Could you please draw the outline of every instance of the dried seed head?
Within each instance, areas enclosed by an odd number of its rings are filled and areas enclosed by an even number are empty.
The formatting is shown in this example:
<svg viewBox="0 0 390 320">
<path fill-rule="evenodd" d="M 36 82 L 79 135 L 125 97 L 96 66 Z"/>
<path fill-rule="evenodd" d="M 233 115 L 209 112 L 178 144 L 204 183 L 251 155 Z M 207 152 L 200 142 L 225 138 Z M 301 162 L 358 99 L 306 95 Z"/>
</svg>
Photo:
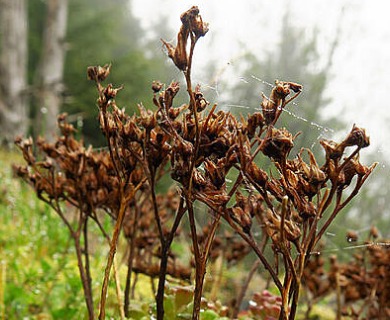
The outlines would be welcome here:
<svg viewBox="0 0 390 320">
<path fill-rule="evenodd" d="M 156 118 L 154 113 L 150 109 L 146 110 L 144 106 L 142 104 L 138 104 L 138 108 L 140 112 L 140 115 L 139 119 L 140 123 L 145 129 L 149 130 L 153 129 L 156 125 Z"/>
<path fill-rule="evenodd" d="M 137 125 L 136 120 L 134 117 L 130 119 L 124 124 L 122 134 L 123 132 L 123 138 L 130 140 L 128 141 L 142 142 L 144 138 L 144 131 Z"/>
<path fill-rule="evenodd" d="M 377 239 L 379 236 L 379 232 L 377 228 L 378 227 L 372 226 L 370 230 L 370 236 L 371 236 L 375 239 Z"/>
<path fill-rule="evenodd" d="M 208 24 L 203 22 L 201 17 L 199 14 L 199 10 L 197 6 L 194 6 L 182 14 L 180 18 L 183 24 L 183 26 L 187 27 L 195 36 L 196 37 L 195 41 L 200 37 L 204 36 L 208 31 Z"/>
<path fill-rule="evenodd" d="M 358 239 L 358 233 L 355 231 L 351 230 L 347 232 L 346 237 L 347 241 L 350 242 L 356 242 Z"/>
<path fill-rule="evenodd" d="M 305 200 L 307 199 L 302 198 L 301 199 L 297 201 L 295 205 L 297 210 L 298 210 L 300 217 L 305 220 L 316 216 L 317 211 L 316 206 L 310 201 Z"/>
<path fill-rule="evenodd" d="M 195 35 L 196 39 L 205 36 L 209 29 L 209 24 L 203 21 L 200 15 L 197 15 L 193 20 L 191 29 L 192 31 Z"/>
<path fill-rule="evenodd" d="M 265 124 L 264 117 L 260 112 L 256 112 L 251 115 L 249 115 L 247 121 L 247 125 L 246 127 L 248 136 L 250 139 L 254 137 L 257 128 L 260 128 L 260 131 Z"/>
<path fill-rule="evenodd" d="M 288 82 L 278 81 L 280 80 L 275 80 L 275 85 L 271 93 L 270 98 L 272 100 L 275 102 L 280 100 L 281 99 L 285 99 L 290 93 L 290 87 Z"/>
<path fill-rule="evenodd" d="M 354 125 L 351 131 L 345 140 L 341 143 L 345 146 L 357 146 L 360 148 L 364 148 L 370 145 L 370 139 L 368 135 L 366 133 L 365 129 L 357 127 L 358 126 Z"/>
<path fill-rule="evenodd" d="M 289 88 L 295 92 L 295 93 L 300 92 L 303 90 L 303 86 L 299 84 L 292 82 L 287 82 L 289 87 L 291 87 Z"/>
<path fill-rule="evenodd" d="M 324 149 L 326 154 L 326 157 L 327 161 L 332 160 L 337 160 L 341 159 L 342 155 L 343 155 L 344 149 L 339 147 L 339 145 L 335 142 L 331 140 L 329 140 L 323 139 L 325 140 L 321 140 L 320 143 Z"/>
<path fill-rule="evenodd" d="M 87 76 L 89 80 L 91 80 L 99 82 L 104 81 L 108 76 L 110 72 L 111 65 L 107 65 L 106 63 L 106 65 L 102 67 L 100 66 L 91 66 L 87 68 Z"/>
<path fill-rule="evenodd" d="M 163 84 L 159 81 L 153 81 L 152 84 L 152 89 L 154 93 L 158 93 L 163 87 Z"/>
<path fill-rule="evenodd" d="M 266 183 L 268 180 L 268 176 L 266 172 L 258 167 L 253 161 L 247 166 L 247 173 L 251 178 L 252 176 L 253 180 L 261 186 L 264 187 Z"/>
<path fill-rule="evenodd" d="M 347 162 L 346 163 L 338 178 L 338 181 L 339 189 L 342 189 L 347 187 L 351 184 L 353 177 L 357 175 L 362 177 L 363 176 L 364 176 L 372 170 L 372 169 L 373 168 L 362 165 L 359 161 L 359 154 L 356 155 L 356 156 L 351 159 Z"/>
<path fill-rule="evenodd" d="M 168 57 L 172 59 L 177 68 L 183 71 L 186 70 L 187 66 L 187 54 L 186 50 L 188 34 L 188 30 L 182 27 L 181 30 L 178 35 L 177 40 L 177 47 L 174 47 L 172 44 L 168 43 L 162 39 L 160 40 L 164 43 L 163 44 L 167 50 Z"/>
<path fill-rule="evenodd" d="M 301 156 L 303 149 L 302 149 L 300 153 L 297 158 L 298 158 L 298 168 L 299 172 L 302 172 L 304 177 L 308 182 L 313 183 L 323 183 L 327 178 L 326 174 L 320 169 L 313 153 L 310 149 L 306 149 L 307 152 L 309 156 L 310 164 L 311 165 L 307 165 L 303 160 Z"/>
<path fill-rule="evenodd" d="M 105 97 L 106 101 L 108 101 L 112 99 L 115 99 L 118 92 L 118 91 L 122 89 L 122 87 L 116 88 L 114 89 L 112 85 L 113 84 L 108 84 L 106 88 L 104 89 L 103 93 Z"/>
<path fill-rule="evenodd" d="M 170 109 L 173 105 L 173 100 L 176 95 L 180 89 L 180 86 L 178 82 L 171 82 L 171 83 L 165 91 L 161 93 L 161 95 L 163 98 L 163 106 L 164 104 L 166 109 Z"/>
<path fill-rule="evenodd" d="M 217 163 L 215 163 L 209 159 L 205 159 L 204 163 L 205 173 L 215 187 L 215 188 L 220 189 L 225 183 L 225 169 L 224 167 L 226 163 L 226 158 L 224 158 L 217 160 Z"/>
<path fill-rule="evenodd" d="M 203 94 L 200 90 L 200 85 L 198 84 L 195 88 L 195 93 L 194 91 L 195 97 L 195 101 L 196 111 L 199 112 L 203 111 L 210 103 L 204 98 Z"/>
<path fill-rule="evenodd" d="M 244 211 L 241 207 L 234 207 L 228 209 L 229 216 L 240 226 L 245 233 L 249 233 L 252 225 L 252 219 L 249 213 Z"/>
<path fill-rule="evenodd" d="M 177 36 L 177 46 L 175 47 L 162 39 L 163 44 L 167 50 L 168 55 L 179 69 L 186 72 L 189 58 L 187 54 L 187 42 L 191 33 L 191 41 L 197 41 L 201 37 L 205 35 L 208 31 L 208 24 L 203 22 L 201 16 L 199 15 L 199 11 L 198 7 L 194 6 L 188 10 L 181 15 L 180 18 L 182 22 L 182 25 L 179 32 Z"/>
<path fill-rule="evenodd" d="M 270 136 L 265 138 L 266 139 L 261 150 L 266 156 L 272 158 L 276 161 L 281 162 L 286 159 L 286 158 L 293 147 L 294 146 L 293 141 L 293 137 L 291 133 L 287 129 L 283 128 L 281 129 L 271 128 L 271 132 Z"/>
<path fill-rule="evenodd" d="M 263 113 L 264 121 L 265 119 L 265 124 L 269 125 L 269 124 L 273 123 L 276 117 L 277 107 L 277 105 L 263 94 L 262 93 L 262 97 L 261 108 Z"/>
</svg>

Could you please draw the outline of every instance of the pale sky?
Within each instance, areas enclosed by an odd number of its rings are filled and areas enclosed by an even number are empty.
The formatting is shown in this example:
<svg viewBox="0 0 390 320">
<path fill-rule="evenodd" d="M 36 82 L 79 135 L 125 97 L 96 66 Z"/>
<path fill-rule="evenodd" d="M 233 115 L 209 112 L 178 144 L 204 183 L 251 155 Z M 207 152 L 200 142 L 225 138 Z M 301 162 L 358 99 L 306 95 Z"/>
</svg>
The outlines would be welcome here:
<svg viewBox="0 0 390 320">
<path fill-rule="evenodd" d="M 289 6 L 291 13 L 291 21 L 309 32 L 314 28 L 318 29 L 320 40 L 320 49 L 327 54 L 330 44 L 333 40 L 341 14 L 341 9 L 346 7 L 342 17 L 340 43 L 335 54 L 331 80 L 328 90 L 328 95 L 334 97 L 329 109 L 332 113 L 340 114 L 346 120 L 348 132 L 353 123 L 366 128 L 371 137 L 372 144 L 383 152 L 390 154 L 386 141 L 390 136 L 390 128 L 388 124 L 390 120 L 390 104 L 387 100 L 387 94 L 390 89 L 390 21 L 390 1 L 382 0 L 328 0 L 324 1 L 314 0 L 297 0 L 293 1 L 279 0 L 248 0 L 244 1 L 220 0 L 189 1 L 185 0 L 133 0 L 133 8 L 136 15 L 141 19 L 142 25 L 146 28 L 152 24 L 155 17 L 161 15 L 170 16 L 166 23 L 176 32 L 180 26 L 179 15 L 193 5 L 197 5 L 200 9 L 203 20 L 210 23 L 210 31 L 197 46 L 195 65 L 201 67 L 209 55 L 217 57 L 222 69 L 226 64 L 239 58 L 242 51 L 241 43 L 261 57 L 266 47 L 277 43 L 280 28 L 285 6 Z M 166 40 L 176 40 L 174 35 Z"/>
</svg>

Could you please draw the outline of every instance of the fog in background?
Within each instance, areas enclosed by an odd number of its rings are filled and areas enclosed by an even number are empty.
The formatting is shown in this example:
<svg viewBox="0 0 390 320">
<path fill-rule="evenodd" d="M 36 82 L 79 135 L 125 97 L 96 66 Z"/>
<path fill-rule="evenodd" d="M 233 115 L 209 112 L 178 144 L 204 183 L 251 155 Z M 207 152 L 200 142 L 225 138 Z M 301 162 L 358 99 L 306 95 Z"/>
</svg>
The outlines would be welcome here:
<svg viewBox="0 0 390 320">
<path fill-rule="evenodd" d="M 216 94 L 206 95 L 211 102 L 225 103 L 223 96 L 223 84 L 227 81 L 232 85 L 242 83 L 242 74 L 234 67 L 243 57 L 246 52 L 250 51 L 262 60 L 270 52 L 276 52 L 279 44 L 284 15 L 288 12 L 290 25 L 304 30 L 304 41 L 311 39 L 313 34 L 317 35 L 317 46 L 319 59 L 316 65 L 310 66 L 315 70 L 322 70 L 326 64 L 333 42 L 337 39 L 338 43 L 334 53 L 325 95 L 332 100 L 321 112 L 321 119 L 337 116 L 345 126 L 327 137 L 339 141 L 355 124 L 366 129 L 371 138 L 371 146 L 361 154 L 362 163 L 368 165 L 377 160 L 379 164 L 358 197 L 353 202 L 347 219 L 335 223 L 329 230 L 341 237 L 349 229 L 354 228 L 353 224 L 377 225 L 382 231 L 383 236 L 389 237 L 388 225 L 390 216 L 389 205 L 390 189 L 388 183 L 390 176 L 390 149 L 387 142 L 390 138 L 388 93 L 390 89 L 390 23 L 388 15 L 390 11 L 390 2 L 382 0 L 367 1 L 329 0 L 331 1 L 307 0 L 290 1 L 286 0 L 267 1 L 251 0 L 239 2 L 231 0 L 219 1 L 181 1 L 133 0 L 132 7 L 134 14 L 138 17 L 145 31 L 145 41 L 152 40 L 153 50 L 163 51 L 159 40 L 161 36 L 175 44 L 176 34 L 180 27 L 180 14 L 193 5 L 197 5 L 204 21 L 209 22 L 209 33 L 199 41 L 195 50 L 193 73 L 194 82 L 199 82 L 204 86 L 214 88 Z M 159 21 L 164 16 L 164 24 L 159 35 L 147 31 Z M 210 59 L 214 60 L 216 73 L 210 79 L 204 78 L 205 73 L 209 77 L 207 63 Z M 295 105 L 288 107 L 293 113 L 305 97 L 305 90 Z M 262 89 L 259 82 L 259 91 L 252 94 L 259 96 Z M 184 81 L 179 71 L 176 80 Z M 255 73 L 256 78 L 262 79 L 263 75 Z M 318 131 L 317 127 L 313 126 L 312 131 Z M 163 79 L 166 83 L 172 79 Z M 292 81 L 295 79 L 282 79 Z"/>
<path fill-rule="evenodd" d="M 231 0 L 217 1 L 181 1 L 133 0 L 132 4 L 135 15 L 141 20 L 142 25 L 146 30 L 157 22 L 161 16 L 165 17 L 166 27 L 173 30 L 172 36 L 169 40 L 175 42 L 175 35 L 180 25 L 179 15 L 193 5 L 197 5 L 200 9 L 203 20 L 210 23 L 210 30 L 206 37 L 198 43 L 195 54 L 194 71 L 194 78 L 201 77 L 200 73 L 210 57 L 217 60 L 220 78 L 227 77 L 231 83 L 240 81 L 240 74 L 232 74 L 230 67 L 249 49 L 260 58 L 278 44 L 283 17 L 286 11 L 290 12 L 290 21 L 293 26 L 303 27 L 308 38 L 315 31 L 320 39 L 318 45 L 319 53 L 327 57 L 332 43 L 338 33 L 339 42 L 335 51 L 327 95 L 332 98 L 331 103 L 325 108 L 324 112 L 342 117 L 346 125 L 346 132 L 354 123 L 367 129 L 371 137 L 371 152 L 375 147 L 380 152 L 390 156 L 386 141 L 390 136 L 387 94 L 390 88 L 389 76 L 390 72 L 390 24 L 388 16 L 390 9 L 390 3 L 384 0 L 364 1 L 332 0 L 328 1 L 308 0 L 289 1 L 285 0 L 267 1 L 250 0 L 239 2 Z M 156 38 L 155 50 L 161 50 L 161 44 L 156 40 L 160 37 L 151 33 L 146 33 L 145 38 Z M 312 68 L 320 68 L 323 61 L 319 60 L 319 65 Z M 262 74 L 256 74 L 260 79 Z"/>
</svg>

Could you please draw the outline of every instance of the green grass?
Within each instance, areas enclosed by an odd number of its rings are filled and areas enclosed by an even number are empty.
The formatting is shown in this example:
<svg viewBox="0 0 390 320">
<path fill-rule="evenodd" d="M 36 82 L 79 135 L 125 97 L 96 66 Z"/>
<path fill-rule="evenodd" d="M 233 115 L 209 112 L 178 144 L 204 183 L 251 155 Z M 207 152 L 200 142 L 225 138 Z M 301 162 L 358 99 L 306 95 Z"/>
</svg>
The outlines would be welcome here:
<svg viewBox="0 0 390 320">
<path fill-rule="evenodd" d="M 86 319 L 86 310 L 73 243 L 69 235 L 68 230 L 53 210 L 37 198 L 31 187 L 12 177 L 12 164 L 16 163 L 23 164 L 23 159 L 17 154 L 0 151 L 0 309 L 0 319 Z M 94 253 L 91 258 L 91 268 L 95 301 L 99 296 L 107 250 L 102 237 L 98 236 L 99 231 L 91 226 L 92 236 L 96 234 Z M 111 300 L 107 312 L 107 318 L 118 317 L 115 298 Z M 113 284 L 111 284 L 110 296 L 115 297 Z M 124 266 L 120 271 L 124 277 L 125 270 Z M 97 301 L 95 305 L 97 311 Z"/>
<path fill-rule="evenodd" d="M 0 320 L 33 319 L 43 320 L 48 319 L 87 319 L 85 302 L 72 240 L 65 225 L 52 209 L 37 198 L 32 188 L 21 181 L 12 177 L 12 164 L 23 164 L 23 160 L 19 154 L 0 150 Z M 96 227 L 91 222 L 91 271 L 93 279 L 93 287 L 95 308 L 97 312 L 101 286 L 108 248 Z M 135 299 L 132 303 L 131 319 L 139 320 L 150 319 L 149 312 L 155 308 L 149 278 L 139 276 Z M 192 307 L 192 296 L 185 290 L 179 290 L 180 294 L 168 291 L 165 302 L 167 319 L 189 319 Z M 219 294 L 220 298 L 229 294 L 234 279 L 242 278 L 245 272 L 243 264 L 224 271 L 225 281 L 222 290 Z M 114 285 L 111 280 L 106 313 L 106 319 L 120 319 Z M 223 319 L 210 309 L 201 313 L 201 319 Z M 333 316 L 325 317 L 330 311 L 323 311 L 320 304 L 313 313 L 320 314 L 321 319 L 329 319 Z M 119 270 L 122 284 L 126 276 L 126 265 L 122 263 Z M 185 252 L 181 243 L 174 242 L 174 250 L 181 254 Z M 118 251 L 118 263 L 123 259 L 124 245 L 123 241 Z M 107 230 L 111 230 L 110 220 L 106 219 L 104 223 Z M 66 211 L 72 211 L 70 207 L 66 207 Z M 245 316 L 243 319 L 252 319 Z"/>
<path fill-rule="evenodd" d="M 2 192 L 0 200 L 0 247 L 3 276 L 5 280 L 2 284 L 1 290 L 4 294 L 1 302 L 1 311 L 2 319 L 21 319 L 25 318 L 32 319 L 80 319 L 80 313 L 83 308 L 81 289 L 77 268 L 72 252 L 72 245 L 67 230 L 52 210 L 46 205 L 37 199 L 32 189 L 28 186 L 12 177 L 11 163 L 22 163 L 22 159 L 16 154 L 1 152 L 0 157 L 0 177 Z"/>
<path fill-rule="evenodd" d="M 49 206 L 38 199 L 33 189 L 25 183 L 13 177 L 12 172 L 12 164 L 25 164 L 20 154 L 0 150 L 0 320 L 27 319 L 78 319 L 86 319 L 87 315 L 83 292 L 72 238 L 63 222 Z M 90 233 L 91 269 L 95 309 L 97 313 L 102 279 L 109 247 L 95 224 L 89 223 L 89 229 Z M 153 304 L 153 297 L 149 277 L 138 276 L 135 300 L 132 304 L 134 319 L 140 319 L 149 313 L 149 305 Z M 114 282 L 110 282 L 106 313 L 106 319 L 120 319 Z M 126 266 L 123 262 L 118 269 L 122 284 L 126 276 Z M 125 249 L 123 240 L 118 250 L 117 261 L 121 263 Z M 105 229 L 111 234 L 112 224 L 108 218 L 103 221 Z M 71 215 L 73 208 L 65 206 L 64 210 Z"/>
</svg>

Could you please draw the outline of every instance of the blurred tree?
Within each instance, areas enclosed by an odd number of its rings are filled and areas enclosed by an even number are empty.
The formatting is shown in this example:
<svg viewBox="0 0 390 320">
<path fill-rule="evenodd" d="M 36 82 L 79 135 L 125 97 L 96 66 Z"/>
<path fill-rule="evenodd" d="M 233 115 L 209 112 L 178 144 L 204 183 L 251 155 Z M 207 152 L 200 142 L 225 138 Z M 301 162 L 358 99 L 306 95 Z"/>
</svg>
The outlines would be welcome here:
<svg viewBox="0 0 390 320">
<path fill-rule="evenodd" d="M 27 91 L 27 13 L 25 0 L 0 0 L 0 99 L 0 145 L 12 145 L 15 135 L 25 135 L 28 126 L 27 117 L 28 112 Z"/>
<path fill-rule="evenodd" d="M 96 90 L 92 84 L 86 78 L 86 68 L 90 65 L 103 65 L 107 63 L 112 63 L 112 70 L 109 80 L 116 86 L 123 85 L 124 89 L 119 93 L 117 101 L 119 106 L 126 107 L 127 111 L 135 110 L 138 103 L 142 102 L 146 105 L 151 105 L 152 97 L 151 85 L 153 80 L 165 81 L 167 79 L 155 79 L 165 74 L 165 55 L 160 51 L 148 50 L 148 43 L 143 42 L 143 32 L 137 19 L 132 15 L 130 1 L 124 0 L 105 1 L 101 0 L 89 0 L 83 1 L 71 0 L 70 10 L 68 39 L 69 47 L 65 69 L 66 97 L 63 110 L 81 116 L 83 120 L 83 132 L 86 139 L 95 144 L 105 142 L 98 127 L 97 114 L 97 108 L 95 104 Z"/>
<path fill-rule="evenodd" d="M 62 102 L 62 93 L 64 89 L 63 78 L 66 48 L 65 44 L 65 40 L 67 25 L 68 0 L 47 0 L 45 23 L 43 31 L 43 38 L 40 61 L 35 84 L 38 105 L 40 108 L 41 112 L 35 124 L 39 132 L 44 132 L 45 138 L 49 141 L 53 140 L 58 126 L 56 121 Z"/>
<path fill-rule="evenodd" d="M 124 89 L 118 96 L 118 104 L 133 110 L 140 101 L 147 105 L 151 98 L 151 84 L 153 80 L 167 81 L 167 79 L 155 79 L 167 75 L 164 61 L 167 57 L 159 50 L 150 50 L 150 45 L 143 40 L 143 32 L 136 18 L 131 13 L 131 1 L 125 0 L 87 0 L 81 1 L 69 0 L 68 17 L 68 27 L 66 39 L 66 45 L 67 49 L 64 70 L 64 85 L 61 96 L 62 105 L 60 110 L 71 114 L 70 119 L 75 122 L 88 142 L 97 145 L 105 143 L 104 138 L 101 134 L 96 120 L 97 110 L 95 102 L 96 90 L 93 85 L 86 77 L 86 68 L 91 65 L 103 65 L 111 62 L 113 66 L 109 81 L 117 86 L 124 85 Z M 47 11 L 45 1 L 39 0 L 29 0 L 30 31 L 29 40 L 30 50 L 30 82 L 39 83 L 39 61 L 42 60 L 43 35 L 44 25 L 41 20 L 42 12 Z M 31 115 L 36 119 L 42 118 L 42 107 L 36 94 Z M 43 128 L 36 126 L 35 135 L 43 133 Z M 39 94 L 39 89 L 34 92 Z"/>
<path fill-rule="evenodd" d="M 233 65 L 242 76 L 242 81 L 227 92 L 234 92 L 234 95 L 229 96 L 229 104 L 249 107 L 253 110 L 260 107 L 261 98 L 259 93 L 263 91 L 267 96 L 275 79 L 296 82 L 304 86 L 303 94 L 295 103 L 288 106 L 278 125 L 285 126 L 287 121 L 292 133 L 302 132 L 295 142 L 297 152 L 301 146 L 315 146 L 314 151 L 319 151 L 317 141 L 319 137 L 327 134 L 329 127 L 335 130 L 340 128 L 341 122 L 339 118 L 324 117 L 324 107 L 332 100 L 326 97 L 325 92 L 330 76 L 330 70 L 332 63 L 333 55 L 338 43 L 339 32 L 338 31 L 328 53 L 318 53 L 317 44 L 318 38 L 315 29 L 311 37 L 307 38 L 304 30 L 293 26 L 289 19 L 291 15 L 288 8 L 283 18 L 280 39 L 280 44 L 272 51 L 267 52 L 264 59 L 260 60 L 254 53 L 249 52 L 236 61 Z M 242 109 L 237 109 L 242 113 Z"/>
</svg>

